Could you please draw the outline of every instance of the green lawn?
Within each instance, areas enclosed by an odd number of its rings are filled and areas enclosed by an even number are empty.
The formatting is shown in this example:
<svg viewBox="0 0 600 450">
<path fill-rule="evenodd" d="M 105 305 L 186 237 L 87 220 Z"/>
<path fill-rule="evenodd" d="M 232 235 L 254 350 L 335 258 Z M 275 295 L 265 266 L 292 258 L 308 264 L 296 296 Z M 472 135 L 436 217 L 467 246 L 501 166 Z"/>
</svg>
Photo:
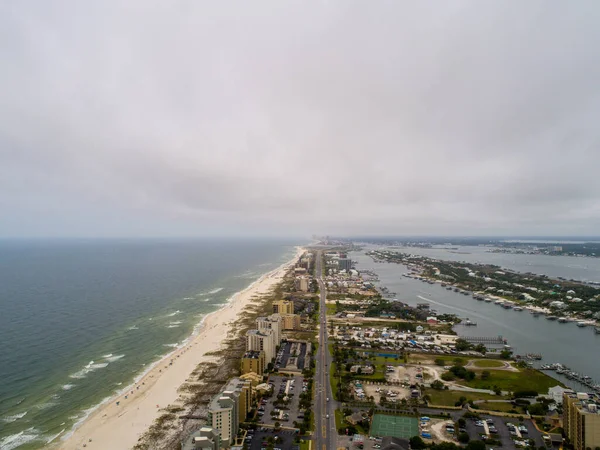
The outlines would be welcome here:
<svg viewBox="0 0 600 450">
<path fill-rule="evenodd" d="M 505 363 L 505 362 L 497 360 L 496 360 L 477 359 L 479 360 L 474 361 L 473 364 L 474 366 L 484 368 L 490 368 L 503 367 Z"/>
<path fill-rule="evenodd" d="M 335 315 L 337 311 L 336 304 L 334 303 L 327 303 L 326 306 L 326 314 L 329 315 Z"/>
<path fill-rule="evenodd" d="M 454 365 L 456 359 L 462 360 L 462 364 L 466 364 L 469 360 L 474 358 L 470 356 L 468 357 L 456 355 L 438 355 L 428 354 L 414 353 L 410 353 L 408 360 L 409 363 L 417 363 L 427 361 L 433 364 L 434 360 L 439 359 L 443 360 L 447 365 Z"/>
<path fill-rule="evenodd" d="M 512 410 L 516 410 L 517 412 L 522 414 L 524 413 L 523 408 L 519 406 L 515 406 L 510 403 L 490 402 L 485 402 L 476 404 L 477 408 L 484 410 L 487 410 L 503 412 L 508 412 Z"/>
<path fill-rule="evenodd" d="M 299 449 L 302 450 L 310 450 L 310 445 L 311 441 L 307 440 L 301 440 L 299 445 Z"/>
<path fill-rule="evenodd" d="M 331 365 L 329 370 L 329 374 L 331 386 L 332 393 L 333 397 L 335 400 L 339 400 L 338 394 L 339 378 L 339 377 L 334 376 L 334 371 L 335 369 L 333 365 Z"/>
<path fill-rule="evenodd" d="M 465 397 L 467 401 L 474 400 L 489 400 L 493 399 L 496 400 L 505 399 L 505 397 L 488 394 L 448 390 L 442 390 L 426 389 L 425 394 L 430 396 L 431 400 L 430 403 L 434 405 L 445 406 L 455 406 L 455 404 L 461 397 Z"/>
<path fill-rule="evenodd" d="M 336 409 L 335 412 L 335 416 L 336 430 L 338 430 L 344 427 L 345 419 L 344 421 L 344 416 L 342 411 L 338 409 Z"/>
<path fill-rule="evenodd" d="M 482 380 L 479 375 L 473 381 L 455 380 L 458 384 L 480 389 L 493 389 L 494 386 L 498 386 L 501 390 L 513 392 L 517 391 L 530 390 L 536 391 L 540 394 L 546 394 L 549 388 L 558 385 L 562 385 L 560 382 L 541 372 L 534 369 L 521 369 L 517 372 L 501 370 L 489 370 L 490 376 L 487 380 Z"/>
</svg>

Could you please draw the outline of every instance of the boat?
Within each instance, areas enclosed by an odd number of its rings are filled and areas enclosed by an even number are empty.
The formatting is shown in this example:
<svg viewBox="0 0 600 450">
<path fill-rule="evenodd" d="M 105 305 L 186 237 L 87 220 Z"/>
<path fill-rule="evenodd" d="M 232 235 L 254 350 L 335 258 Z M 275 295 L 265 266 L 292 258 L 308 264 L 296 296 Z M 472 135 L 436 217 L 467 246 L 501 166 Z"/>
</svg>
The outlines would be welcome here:
<svg viewBox="0 0 600 450">
<path fill-rule="evenodd" d="M 501 305 L 502 307 L 506 309 L 510 309 L 512 308 L 512 304 L 508 303 L 505 303 Z"/>
<path fill-rule="evenodd" d="M 460 289 L 458 288 L 454 288 L 454 292 L 460 292 Z"/>
<path fill-rule="evenodd" d="M 596 334 L 600 334 L 600 326 L 595 326 L 594 329 Z"/>
<path fill-rule="evenodd" d="M 446 288 L 446 289 L 451 291 L 453 289 L 451 288 L 453 287 L 449 286 L 447 287 Z"/>
<path fill-rule="evenodd" d="M 503 300 L 497 300 L 493 303 L 497 305 L 502 305 L 504 303 Z"/>
<path fill-rule="evenodd" d="M 588 323 L 581 321 L 579 322 L 577 322 L 577 326 L 582 328 L 587 326 L 588 324 Z"/>
<path fill-rule="evenodd" d="M 492 299 L 488 298 L 484 298 L 484 301 L 487 303 L 491 303 L 492 301 Z"/>
<path fill-rule="evenodd" d="M 554 321 L 558 319 L 558 317 L 556 316 L 551 315 L 546 317 L 548 319 L 546 320 Z"/>
<path fill-rule="evenodd" d="M 560 323 L 564 323 L 568 322 L 568 319 L 565 317 L 560 317 L 559 319 L 558 317 L 558 322 Z"/>
<path fill-rule="evenodd" d="M 517 306 L 512 309 L 515 311 L 523 311 L 523 308 L 519 306 Z"/>
</svg>

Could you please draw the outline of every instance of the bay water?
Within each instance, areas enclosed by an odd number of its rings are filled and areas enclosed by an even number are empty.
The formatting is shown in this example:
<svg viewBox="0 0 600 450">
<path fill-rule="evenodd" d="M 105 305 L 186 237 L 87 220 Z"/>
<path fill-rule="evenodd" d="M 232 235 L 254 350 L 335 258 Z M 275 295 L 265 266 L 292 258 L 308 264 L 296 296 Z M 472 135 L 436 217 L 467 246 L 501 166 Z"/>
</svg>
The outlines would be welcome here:
<svg viewBox="0 0 600 450">
<path fill-rule="evenodd" d="M 408 272 L 407 266 L 394 263 L 375 263 L 365 252 L 377 247 L 367 245 L 363 251 L 350 253 L 350 257 L 357 262 L 357 269 L 371 269 L 379 275 L 379 285 L 388 287 L 398 300 L 415 307 L 417 303 L 430 303 L 430 308 L 440 313 L 452 314 L 476 322 L 477 326 L 456 326 L 454 331 L 463 336 L 493 337 L 500 336 L 507 339 L 515 354 L 540 353 L 544 359 L 536 364 L 559 362 L 578 372 L 589 376 L 600 384 L 600 335 L 595 333 L 593 327 L 579 328 L 574 322 L 564 323 L 546 320 L 544 316 L 535 317 L 528 312 L 505 309 L 493 303 L 482 302 L 456 292 L 447 290 L 438 284 L 433 285 L 401 275 Z M 459 254 L 441 249 L 411 248 L 387 248 L 388 250 L 417 254 L 440 259 L 495 264 L 505 268 L 522 272 L 527 267 L 529 272 L 580 279 L 600 280 L 600 259 L 537 255 L 520 255 L 483 252 L 481 247 L 462 247 Z M 553 372 L 547 372 L 568 386 L 583 391 L 589 390 L 575 381 Z M 582 267 L 578 270 L 575 266 L 574 259 Z"/>
</svg>

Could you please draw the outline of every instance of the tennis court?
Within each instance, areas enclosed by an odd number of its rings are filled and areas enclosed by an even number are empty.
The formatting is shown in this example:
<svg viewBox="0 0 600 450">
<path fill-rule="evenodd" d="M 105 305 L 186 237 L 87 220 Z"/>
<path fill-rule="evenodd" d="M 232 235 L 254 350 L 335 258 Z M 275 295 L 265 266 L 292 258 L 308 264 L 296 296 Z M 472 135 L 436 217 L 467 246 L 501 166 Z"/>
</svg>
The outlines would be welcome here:
<svg viewBox="0 0 600 450">
<path fill-rule="evenodd" d="M 383 414 L 375 414 L 372 422 L 370 434 L 372 436 L 380 436 L 378 437 L 389 436 L 403 438 L 408 438 L 419 435 L 418 419 L 414 417 L 385 415 Z"/>
</svg>

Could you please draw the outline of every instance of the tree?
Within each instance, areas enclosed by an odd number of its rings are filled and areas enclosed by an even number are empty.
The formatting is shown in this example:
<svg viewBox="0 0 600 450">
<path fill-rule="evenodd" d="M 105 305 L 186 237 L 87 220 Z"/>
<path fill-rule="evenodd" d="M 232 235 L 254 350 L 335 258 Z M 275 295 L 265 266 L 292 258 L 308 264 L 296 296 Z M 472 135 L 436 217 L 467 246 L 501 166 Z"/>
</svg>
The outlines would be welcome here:
<svg viewBox="0 0 600 450">
<path fill-rule="evenodd" d="M 458 419 L 457 423 L 459 428 L 464 428 L 466 425 L 466 420 L 462 417 Z"/>
<path fill-rule="evenodd" d="M 466 339 L 458 338 L 455 343 L 455 347 L 456 351 L 464 351 L 469 350 L 472 348 L 472 344 L 465 340 Z"/>
<path fill-rule="evenodd" d="M 484 370 L 481 374 L 481 378 L 482 380 L 486 380 L 490 378 L 490 371 Z"/>
<path fill-rule="evenodd" d="M 512 351 L 505 349 L 500 354 L 501 358 L 504 359 L 510 359 L 512 355 Z"/>
<path fill-rule="evenodd" d="M 483 354 L 484 355 L 486 354 L 487 350 L 486 346 L 483 344 L 477 344 L 474 348 L 474 350 L 478 352 Z"/>
<path fill-rule="evenodd" d="M 435 364 L 439 366 L 443 366 L 445 365 L 445 361 L 444 360 L 440 358 L 436 358 L 434 361 Z"/>
<path fill-rule="evenodd" d="M 460 432 L 458 435 L 458 441 L 464 444 L 468 443 L 470 440 L 468 433 L 464 432 Z"/>
<path fill-rule="evenodd" d="M 421 450 L 426 448 L 426 444 L 420 436 L 414 436 L 409 439 L 410 443 L 410 448 L 414 450 Z"/>
<path fill-rule="evenodd" d="M 486 446 L 484 441 L 478 440 L 473 440 L 468 443 L 466 447 L 466 450 L 486 450 Z"/>
<path fill-rule="evenodd" d="M 436 380 L 431 383 L 431 387 L 434 389 L 439 390 L 443 390 L 445 385 L 444 384 L 443 382 L 439 380 Z"/>
<path fill-rule="evenodd" d="M 274 427 L 275 425 L 275 429 L 280 429 L 281 425 L 280 422 L 276 421 L 278 422 L 275 422 Z"/>
</svg>

